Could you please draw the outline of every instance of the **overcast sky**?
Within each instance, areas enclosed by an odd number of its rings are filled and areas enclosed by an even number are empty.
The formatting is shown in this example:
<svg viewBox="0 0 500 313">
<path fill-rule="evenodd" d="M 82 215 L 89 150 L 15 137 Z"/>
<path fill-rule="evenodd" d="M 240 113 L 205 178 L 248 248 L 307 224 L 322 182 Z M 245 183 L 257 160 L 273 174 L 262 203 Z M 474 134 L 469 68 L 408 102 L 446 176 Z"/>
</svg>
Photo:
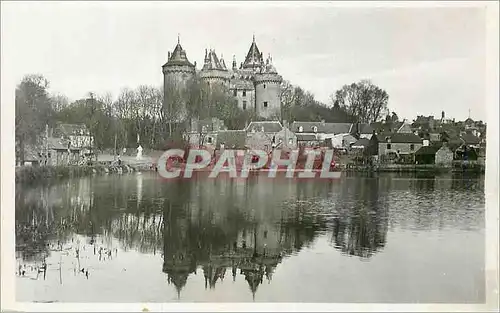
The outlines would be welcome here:
<svg viewBox="0 0 500 313">
<path fill-rule="evenodd" d="M 191 62 L 197 61 L 199 69 L 203 62 L 204 48 L 214 48 L 230 64 L 234 53 L 238 63 L 242 62 L 255 35 L 258 48 L 266 55 L 270 53 L 279 72 L 284 78 L 312 92 L 319 101 L 329 102 L 329 95 L 344 85 L 363 79 L 368 79 L 389 93 L 389 108 L 400 116 L 412 119 L 418 114 L 440 116 L 443 109 L 450 118 L 465 119 L 470 112 L 472 118 L 485 120 L 485 9 L 471 7 L 393 8 L 342 7 L 308 5 L 295 2 L 275 4 L 238 2 L 234 4 L 145 2 L 97 2 L 51 2 L 2 2 L 2 76 L 12 84 L 17 84 L 26 73 L 41 73 L 51 82 L 51 92 L 64 94 L 73 100 L 84 97 L 89 91 L 100 93 L 111 92 L 115 97 L 123 87 L 134 88 L 142 84 L 161 86 L 162 80 L 161 65 L 166 62 L 168 52 L 173 50 L 179 33 L 182 44 Z"/>
</svg>

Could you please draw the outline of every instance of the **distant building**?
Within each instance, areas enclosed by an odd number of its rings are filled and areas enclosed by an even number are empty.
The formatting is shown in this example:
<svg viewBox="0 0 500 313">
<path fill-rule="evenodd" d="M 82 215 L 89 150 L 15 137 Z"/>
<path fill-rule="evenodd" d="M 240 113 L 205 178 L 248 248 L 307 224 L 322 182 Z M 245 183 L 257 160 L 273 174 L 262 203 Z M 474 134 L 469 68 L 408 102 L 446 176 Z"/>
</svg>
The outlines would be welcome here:
<svg viewBox="0 0 500 313">
<path fill-rule="evenodd" d="M 378 151 L 379 158 L 390 153 L 393 153 L 397 155 L 408 155 L 413 154 L 419 149 L 423 146 L 423 140 L 418 136 L 412 133 L 395 133 L 391 134 L 381 134 L 377 136 L 379 144 Z"/>
<path fill-rule="evenodd" d="M 54 129 L 52 133 L 52 138 L 58 138 L 69 141 L 72 148 L 79 149 L 83 153 L 89 153 L 94 144 L 94 138 L 85 124 L 67 124 L 59 123 Z"/>
<path fill-rule="evenodd" d="M 203 66 L 200 71 L 196 67 L 196 61 L 193 65 L 188 59 L 186 52 L 182 47 L 179 40 L 172 53 L 168 52 L 168 60 L 162 67 L 164 78 L 165 99 L 168 99 L 171 84 L 185 91 L 190 82 L 197 74 L 206 86 L 210 87 L 218 85 L 227 88 L 237 102 L 238 107 L 244 110 L 252 110 L 260 117 L 280 119 L 280 86 L 282 79 L 274 66 L 270 54 L 265 60 L 262 52 L 258 48 L 254 37 L 244 61 L 238 66 L 234 55 L 231 68 L 227 66 L 221 53 L 220 58 L 213 49 L 206 49 Z M 177 121 L 185 120 L 187 116 L 187 101 L 178 115 Z"/>
</svg>

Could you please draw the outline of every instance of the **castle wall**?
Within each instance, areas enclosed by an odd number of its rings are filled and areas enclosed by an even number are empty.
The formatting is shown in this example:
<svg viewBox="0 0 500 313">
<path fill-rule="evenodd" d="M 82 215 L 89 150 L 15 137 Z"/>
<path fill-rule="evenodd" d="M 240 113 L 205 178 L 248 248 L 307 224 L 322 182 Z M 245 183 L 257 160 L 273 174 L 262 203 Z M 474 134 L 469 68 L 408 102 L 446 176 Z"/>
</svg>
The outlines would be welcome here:
<svg viewBox="0 0 500 313">
<path fill-rule="evenodd" d="M 240 89 L 232 89 L 230 92 L 237 101 L 238 105 L 239 108 L 245 111 L 253 110 L 254 109 L 255 97 L 255 90 L 253 89 L 248 89 L 244 90 Z M 244 92 L 245 90 L 245 96 L 244 94 L 243 90 Z M 236 95 L 235 97 L 235 93 L 236 91 Z"/>
<path fill-rule="evenodd" d="M 256 100 L 257 114 L 262 117 L 267 118 L 275 117 L 279 117 L 281 115 L 280 92 L 280 83 L 268 81 L 259 82 L 256 86 Z"/>
<path fill-rule="evenodd" d="M 171 66 L 163 69 L 164 82 L 163 86 L 163 90 L 165 102 L 167 104 L 169 103 L 168 99 L 174 97 L 183 99 L 182 103 L 180 107 L 176 108 L 175 118 L 171 121 L 177 123 L 187 120 L 187 115 L 186 88 L 189 81 L 193 78 L 195 74 L 194 69 L 187 67 L 175 66 Z"/>
</svg>

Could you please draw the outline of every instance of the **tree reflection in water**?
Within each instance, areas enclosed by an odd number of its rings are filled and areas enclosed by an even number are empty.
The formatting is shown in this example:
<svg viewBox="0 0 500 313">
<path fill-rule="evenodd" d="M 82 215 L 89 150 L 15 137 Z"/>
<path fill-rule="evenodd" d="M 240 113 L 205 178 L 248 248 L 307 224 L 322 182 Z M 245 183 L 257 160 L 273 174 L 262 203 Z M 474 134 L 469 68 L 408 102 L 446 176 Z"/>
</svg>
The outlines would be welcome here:
<svg viewBox="0 0 500 313">
<path fill-rule="evenodd" d="M 174 285 L 179 295 L 192 273 L 202 270 L 206 289 L 213 288 L 230 272 L 234 282 L 240 274 L 245 280 L 254 296 L 264 280 L 271 282 L 273 274 L 282 260 L 309 245 L 321 234 L 332 233 L 333 246 L 348 254 L 367 258 L 384 246 L 387 232 L 387 213 L 378 179 L 368 178 L 349 179 L 345 182 L 272 180 L 255 177 L 244 181 L 232 180 L 183 180 L 164 182 L 153 176 L 111 176 L 70 181 L 61 185 L 16 190 L 16 248 L 23 257 L 44 259 L 50 252 L 50 246 L 58 242 L 70 242 L 75 234 L 86 236 L 88 244 L 106 246 L 105 240 L 117 238 L 123 250 L 133 249 L 144 253 L 163 254 L 163 271 L 166 275 L 166 281 Z"/>
</svg>

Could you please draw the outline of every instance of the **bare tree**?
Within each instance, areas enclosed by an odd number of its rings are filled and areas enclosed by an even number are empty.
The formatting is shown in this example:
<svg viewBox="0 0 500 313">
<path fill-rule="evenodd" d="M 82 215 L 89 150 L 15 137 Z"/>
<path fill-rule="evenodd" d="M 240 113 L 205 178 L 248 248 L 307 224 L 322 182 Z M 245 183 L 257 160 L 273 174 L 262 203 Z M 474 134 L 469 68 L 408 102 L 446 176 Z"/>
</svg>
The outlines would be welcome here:
<svg viewBox="0 0 500 313">
<path fill-rule="evenodd" d="M 26 75 L 16 89 L 15 96 L 15 135 L 18 146 L 20 164 L 24 164 L 24 160 L 25 144 L 36 144 L 44 130 L 45 126 L 51 122 L 53 117 L 52 102 L 48 94 L 49 81 L 40 75 Z"/>
<path fill-rule="evenodd" d="M 350 114 L 355 117 L 359 122 L 368 123 L 374 122 L 380 119 L 386 110 L 389 97 L 386 91 L 374 85 L 369 80 L 362 80 L 362 81 L 348 85 L 343 86 L 341 89 L 336 91 L 335 96 L 332 96 L 334 102 L 345 108 L 348 112 Z"/>
</svg>

